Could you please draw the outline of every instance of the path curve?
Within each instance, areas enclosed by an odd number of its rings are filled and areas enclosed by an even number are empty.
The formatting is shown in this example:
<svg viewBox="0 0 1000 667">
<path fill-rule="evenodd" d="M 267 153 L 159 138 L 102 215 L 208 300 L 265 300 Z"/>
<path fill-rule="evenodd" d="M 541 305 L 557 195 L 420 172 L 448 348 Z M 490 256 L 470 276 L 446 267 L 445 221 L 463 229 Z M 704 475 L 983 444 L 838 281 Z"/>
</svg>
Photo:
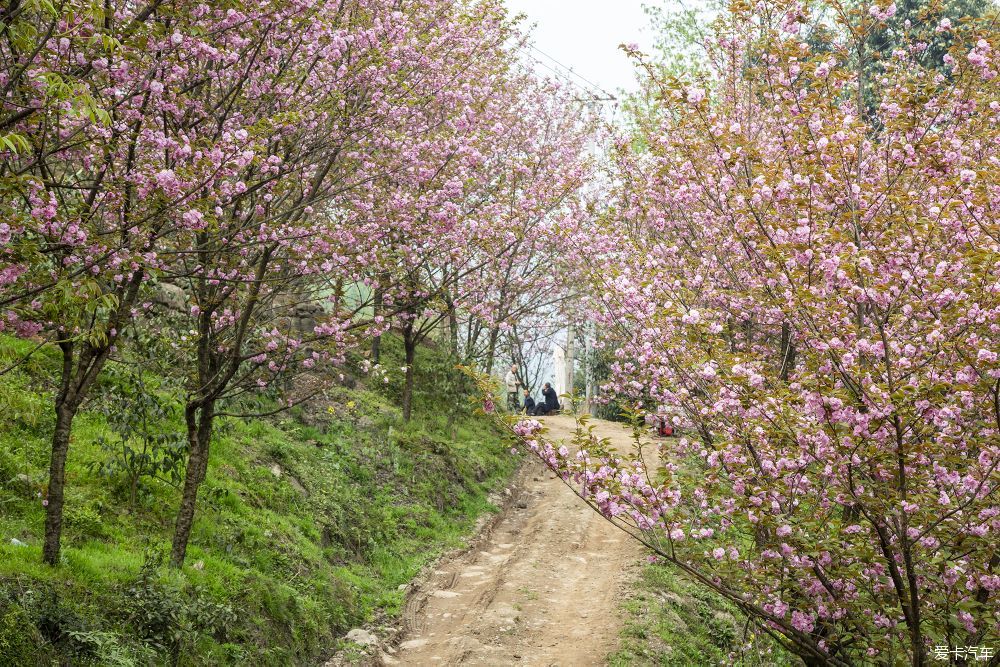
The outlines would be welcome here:
<svg viewBox="0 0 1000 667">
<path fill-rule="evenodd" d="M 605 664 L 606 656 L 617 648 L 622 621 L 619 609 L 624 590 L 642 556 L 641 547 L 590 509 L 535 459 L 524 465 L 514 486 L 517 495 L 508 512 L 496 522 L 492 532 L 474 549 L 441 565 L 410 600 L 405 615 L 405 631 L 394 655 L 383 655 L 384 664 L 409 665 L 515 665 L 577 667 Z M 621 451 L 631 447 L 630 433 L 614 423 L 592 420 L 600 437 L 609 437 Z M 575 428 L 574 419 L 565 415 L 543 418 L 552 440 L 570 439 Z"/>
</svg>

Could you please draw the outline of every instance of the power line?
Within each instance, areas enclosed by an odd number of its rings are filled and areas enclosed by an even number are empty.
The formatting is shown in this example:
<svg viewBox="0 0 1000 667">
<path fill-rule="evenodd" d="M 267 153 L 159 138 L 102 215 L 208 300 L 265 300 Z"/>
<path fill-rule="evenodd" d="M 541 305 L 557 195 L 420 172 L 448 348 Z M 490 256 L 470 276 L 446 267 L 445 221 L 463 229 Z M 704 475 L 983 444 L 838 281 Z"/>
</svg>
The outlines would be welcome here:
<svg viewBox="0 0 1000 667">
<path fill-rule="evenodd" d="M 596 104 L 608 102 L 614 102 L 617 108 L 617 99 L 613 96 L 603 97 L 596 91 L 586 87 L 575 81 L 567 77 L 564 73 L 529 55 L 525 54 L 527 59 L 533 63 L 549 71 L 560 81 L 574 89 L 578 90 L 583 97 L 573 98 L 578 101 L 590 104 Z"/>
<path fill-rule="evenodd" d="M 603 98 L 596 92 L 581 85 L 565 76 L 565 74 L 551 67 L 545 63 L 529 56 L 533 63 L 544 68 L 556 76 L 560 80 L 570 86 L 578 90 L 589 97 L 589 101 L 594 102 L 611 101 L 615 98 Z"/>
<path fill-rule="evenodd" d="M 573 68 L 566 65 L 547 53 L 543 51 L 533 44 L 528 44 L 527 46 L 536 52 L 549 60 L 561 68 L 603 94 L 607 96 L 612 96 L 607 91 L 597 84 L 576 72 Z"/>
<path fill-rule="evenodd" d="M 597 90 L 610 101 L 612 100 L 617 101 L 615 96 L 599 85 L 579 74 L 572 68 L 567 66 L 552 56 L 543 51 L 533 44 L 528 43 L 527 46 L 549 60 L 556 64 L 556 65 L 587 84 L 593 89 Z"/>
</svg>

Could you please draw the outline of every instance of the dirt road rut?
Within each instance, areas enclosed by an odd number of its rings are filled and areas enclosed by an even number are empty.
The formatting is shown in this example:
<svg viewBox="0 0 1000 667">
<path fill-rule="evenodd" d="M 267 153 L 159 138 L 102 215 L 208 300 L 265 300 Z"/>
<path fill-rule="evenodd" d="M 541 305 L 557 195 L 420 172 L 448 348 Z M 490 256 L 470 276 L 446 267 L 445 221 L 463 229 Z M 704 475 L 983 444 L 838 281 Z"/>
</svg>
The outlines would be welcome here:
<svg viewBox="0 0 1000 667">
<path fill-rule="evenodd" d="M 406 611 L 404 636 L 393 656 L 383 655 L 385 664 L 418 665 L 518 665 L 576 667 L 605 664 L 606 655 L 615 650 L 622 621 L 618 611 L 622 593 L 643 554 L 638 546 L 590 509 L 538 462 L 530 461 L 521 472 L 512 506 L 474 550 L 442 564 L 412 598 Z M 553 439 L 569 439 L 575 426 L 572 417 L 557 416 L 543 419 Z M 612 438 L 621 449 L 630 447 L 627 433 L 617 424 L 595 421 L 599 435 Z"/>
</svg>

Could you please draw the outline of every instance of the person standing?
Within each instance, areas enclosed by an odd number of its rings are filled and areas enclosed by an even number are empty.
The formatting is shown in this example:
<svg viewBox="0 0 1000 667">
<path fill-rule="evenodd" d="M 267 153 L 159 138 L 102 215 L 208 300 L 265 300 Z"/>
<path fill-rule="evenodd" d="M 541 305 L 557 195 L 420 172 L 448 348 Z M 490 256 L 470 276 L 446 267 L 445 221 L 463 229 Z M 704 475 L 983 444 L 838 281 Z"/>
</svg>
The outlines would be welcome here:
<svg viewBox="0 0 1000 667">
<path fill-rule="evenodd" d="M 512 364 L 504 380 L 507 393 L 507 407 L 509 412 L 520 412 L 521 406 L 518 397 L 518 393 L 519 381 L 517 377 L 518 365 Z"/>
</svg>

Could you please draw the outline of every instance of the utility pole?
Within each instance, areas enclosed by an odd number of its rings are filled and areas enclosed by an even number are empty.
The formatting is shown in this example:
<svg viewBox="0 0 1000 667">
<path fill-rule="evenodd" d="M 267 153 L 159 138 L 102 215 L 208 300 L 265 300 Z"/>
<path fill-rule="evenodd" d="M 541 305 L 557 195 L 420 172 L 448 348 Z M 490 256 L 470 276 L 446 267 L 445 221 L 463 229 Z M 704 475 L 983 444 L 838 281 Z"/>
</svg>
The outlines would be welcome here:
<svg viewBox="0 0 1000 667">
<path fill-rule="evenodd" d="M 570 325 L 567 332 L 567 339 L 565 359 L 565 382 L 564 380 L 565 393 L 572 397 L 574 390 L 575 360 L 575 348 L 576 328 Z"/>
<path fill-rule="evenodd" d="M 591 337 L 588 330 L 584 332 L 584 368 L 585 390 L 585 412 L 593 416 L 593 385 L 591 363 L 592 352 Z"/>
</svg>

